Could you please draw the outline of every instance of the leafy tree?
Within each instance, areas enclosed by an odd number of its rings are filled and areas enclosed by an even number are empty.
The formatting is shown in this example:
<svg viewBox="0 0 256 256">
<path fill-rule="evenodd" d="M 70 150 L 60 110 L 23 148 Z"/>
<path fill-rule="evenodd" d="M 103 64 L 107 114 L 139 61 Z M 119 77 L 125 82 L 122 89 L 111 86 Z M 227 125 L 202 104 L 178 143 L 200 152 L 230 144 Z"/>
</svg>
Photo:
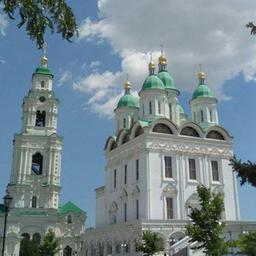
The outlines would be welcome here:
<svg viewBox="0 0 256 256">
<path fill-rule="evenodd" d="M 157 233 L 154 232 L 149 230 L 145 230 L 147 231 L 143 231 L 141 239 L 141 241 L 137 243 L 136 248 L 137 246 L 137 250 L 143 252 L 144 255 L 150 256 L 156 253 L 156 252 L 163 251 L 164 249 L 163 242 L 162 240 Z"/>
<path fill-rule="evenodd" d="M 252 22 L 248 22 L 250 23 L 246 24 L 246 27 L 250 29 L 251 31 L 250 30 L 251 34 L 255 35 L 256 33 L 256 25 Z"/>
<path fill-rule="evenodd" d="M 20 251 L 19 256 L 38 256 L 39 254 L 39 244 L 37 240 L 31 240 L 23 238 L 20 243 Z"/>
<path fill-rule="evenodd" d="M 56 238 L 54 231 L 50 229 L 46 234 L 43 239 L 43 241 L 41 245 L 39 247 L 39 254 L 37 255 L 44 256 L 54 256 L 59 250 L 59 240 L 60 239 Z"/>
<path fill-rule="evenodd" d="M 243 185 L 246 183 L 247 183 L 255 187 L 256 187 L 256 164 L 248 160 L 247 162 L 242 162 L 242 160 L 240 159 L 238 160 L 235 155 L 230 161 L 231 161 L 232 168 L 235 173 L 236 171 L 237 176 L 240 180 L 240 184 Z"/>
<path fill-rule="evenodd" d="M 240 235 L 239 240 L 235 241 L 235 247 L 239 249 L 239 252 L 236 254 L 241 254 L 251 256 L 255 256 L 256 254 L 256 231 L 252 231 L 254 232 L 250 232 L 243 234 Z"/>
<path fill-rule="evenodd" d="M 19 19 L 18 28 L 25 26 L 28 35 L 31 39 L 36 41 L 38 48 L 42 48 L 44 41 L 44 36 L 47 29 L 49 29 L 52 33 L 55 31 L 61 34 L 64 39 L 71 41 L 71 39 L 74 35 L 78 35 L 76 19 L 71 8 L 66 4 L 65 0 L 0 0 L 0 5 L 3 5 L 3 12 L 8 15 L 10 19 L 14 20 L 19 15 Z"/>
<path fill-rule="evenodd" d="M 190 242 L 199 242 L 193 249 L 203 249 L 203 252 L 210 256 L 217 256 L 224 255 L 227 251 L 227 245 L 221 237 L 224 226 L 224 224 L 220 222 L 221 214 L 224 209 L 224 205 L 222 196 L 218 192 L 218 194 L 211 193 L 210 189 L 203 186 L 198 186 L 197 191 L 199 198 L 200 208 L 194 208 L 190 207 L 191 211 L 189 215 L 192 221 L 191 223 L 187 225 L 187 234 L 191 237 Z"/>
</svg>

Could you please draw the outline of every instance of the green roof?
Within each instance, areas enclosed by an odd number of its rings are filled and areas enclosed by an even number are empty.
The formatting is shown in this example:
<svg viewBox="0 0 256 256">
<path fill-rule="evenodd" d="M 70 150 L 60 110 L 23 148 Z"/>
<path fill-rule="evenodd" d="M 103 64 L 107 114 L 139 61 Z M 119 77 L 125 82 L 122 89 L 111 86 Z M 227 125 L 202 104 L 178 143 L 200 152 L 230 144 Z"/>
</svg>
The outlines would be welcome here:
<svg viewBox="0 0 256 256">
<path fill-rule="evenodd" d="M 212 92 L 209 87 L 205 84 L 199 84 L 195 90 L 193 94 L 192 99 L 201 98 L 214 98 L 214 96 Z"/>
<path fill-rule="evenodd" d="M 120 99 L 117 105 L 117 108 L 128 107 L 139 108 L 139 102 L 137 98 L 130 94 L 130 92 L 125 92 L 125 93 Z"/>
<path fill-rule="evenodd" d="M 73 203 L 70 201 L 68 202 L 61 207 L 59 209 L 59 213 L 61 214 L 65 214 L 70 212 L 77 213 L 83 213 L 83 210 L 82 210 Z"/>
<path fill-rule="evenodd" d="M 151 89 L 159 89 L 164 90 L 165 88 L 164 84 L 163 83 L 158 77 L 158 76 L 154 74 L 150 74 L 152 75 L 149 75 L 146 79 L 143 84 L 142 90 Z"/>
<path fill-rule="evenodd" d="M 40 66 L 38 67 L 37 67 L 34 73 L 34 74 L 38 74 L 49 75 L 53 76 L 53 75 L 49 68 L 48 67 Z"/>
<path fill-rule="evenodd" d="M 157 73 L 158 78 L 162 81 L 166 89 L 176 89 L 176 87 L 173 79 L 169 73 L 165 70 L 161 70 L 163 71 L 159 71 L 158 75 Z"/>
<path fill-rule="evenodd" d="M 138 121 L 143 129 L 143 127 L 147 127 L 150 126 L 150 125 L 152 121 L 140 120 L 138 120 Z"/>
</svg>

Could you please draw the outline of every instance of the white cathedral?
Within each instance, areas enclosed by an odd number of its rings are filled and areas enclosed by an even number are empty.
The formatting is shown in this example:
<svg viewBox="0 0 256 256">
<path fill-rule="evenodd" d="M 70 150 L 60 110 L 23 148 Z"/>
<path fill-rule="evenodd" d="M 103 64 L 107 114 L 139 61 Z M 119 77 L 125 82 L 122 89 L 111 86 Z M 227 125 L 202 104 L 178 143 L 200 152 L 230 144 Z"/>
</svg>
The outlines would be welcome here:
<svg viewBox="0 0 256 256">
<path fill-rule="evenodd" d="M 162 240 L 164 247 L 163 255 L 204 255 L 199 251 L 192 251 L 185 227 L 189 220 L 188 216 L 189 206 L 197 207 L 199 203 L 196 191 L 197 186 L 202 184 L 223 195 L 225 207 L 221 220 L 226 223 L 225 236 L 227 240 L 235 239 L 241 232 L 256 229 L 256 222 L 241 221 L 240 217 L 236 179 L 228 160 L 233 156 L 232 136 L 218 123 L 217 100 L 205 82 L 205 72 L 199 71 L 199 82 L 190 101 L 191 119 L 188 119 L 178 99 L 180 93 L 166 68 L 167 62 L 163 52 L 159 58 L 158 73 L 152 60 L 149 64 L 149 73 L 139 93 L 139 101 L 131 92 L 131 84 L 126 80 L 124 94 L 119 101 L 115 111 L 115 119 L 116 129 L 115 134 L 107 139 L 105 146 L 106 165 L 105 172 L 105 185 L 96 189 L 96 225 L 94 229 L 85 229 L 86 214 L 70 201 L 61 207 L 59 203 L 60 189 L 62 138 L 57 133 L 58 100 L 52 90 L 53 75 L 48 66 L 47 56 L 42 56 L 40 65 L 32 75 L 32 87 L 23 102 L 23 120 L 21 133 L 15 134 L 11 177 L 7 189 L 13 200 L 8 217 L 6 248 L 5 256 L 19 256 L 21 239 L 42 238 L 48 229 L 53 229 L 61 242 L 58 256 L 72 256 L 141 255 L 136 250 L 136 242 L 143 230 L 149 229 L 158 233 Z M 0 234 L 3 234 L 4 208 L 0 205 Z"/>
</svg>

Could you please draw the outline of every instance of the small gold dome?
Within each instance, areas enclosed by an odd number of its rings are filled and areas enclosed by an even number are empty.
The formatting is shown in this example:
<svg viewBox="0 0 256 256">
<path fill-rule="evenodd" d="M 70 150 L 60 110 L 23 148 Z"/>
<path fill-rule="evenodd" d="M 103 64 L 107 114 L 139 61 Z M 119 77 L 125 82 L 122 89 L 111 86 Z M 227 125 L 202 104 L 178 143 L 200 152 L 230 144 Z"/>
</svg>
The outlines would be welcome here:
<svg viewBox="0 0 256 256">
<path fill-rule="evenodd" d="M 43 55 L 41 58 L 41 62 L 40 60 L 42 66 L 47 66 L 48 62 L 48 60 L 47 56 Z"/>
<path fill-rule="evenodd" d="M 201 71 L 198 73 L 198 76 L 199 80 L 205 80 L 206 76 L 205 72 Z"/>
<path fill-rule="evenodd" d="M 127 90 L 131 89 L 131 84 L 128 79 L 127 79 L 124 85 L 124 89 Z"/>
<path fill-rule="evenodd" d="M 151 70 L 155 69 L 155 64 L 153 60 L 151 60 L 148 65 L 149 70 Z"/>
<path fill-rule="evenodd" d="M 166 65 L 167 63 L 166 57 L 165 57 L 162 53 L 158 59 L 159 63 L 159 64 Z"/>
</svg>

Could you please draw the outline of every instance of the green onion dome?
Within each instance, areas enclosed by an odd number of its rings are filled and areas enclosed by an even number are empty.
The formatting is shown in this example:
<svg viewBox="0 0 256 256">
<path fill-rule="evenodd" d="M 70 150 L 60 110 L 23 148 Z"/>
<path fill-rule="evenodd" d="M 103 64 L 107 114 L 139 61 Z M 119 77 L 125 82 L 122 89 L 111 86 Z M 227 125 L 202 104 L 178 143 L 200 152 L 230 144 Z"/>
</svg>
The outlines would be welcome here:
<svg viewBox="0 0 256 256">
<path fill-rule="evenodd" d="M 117 108 L 127 107 L 134 108 L 139 108 L 139 100 L 130 93 L 131 85 L 131 83 L 127 80 L 124 85 L 125 93 L 120 99 L 117 105 Z"/>
<path fill-rule="evenodd" d="M 192 99 L 192 100 L 198 98 L 214 98 L 214 96 L 212 92 L 209 87 L 205 84 L 205 73 L 201 71 L 198 75 L 199 79 L 199 83 L 193 94 Z"/>
<path fill-rule="evenodd" d="M 158 75 L 157 73 L 158 78 L 162 81 L 166 89 L 176 89 L 176 87 L 173 79 L 169 73 L 165 70 L 161 70 L 163 71 L 159 71 Z"/>
<path fill-rule="evenodd" d="M 130 92 L 128 93 L 126 92 L 120 99 L 117 105 L 117 108 L 128 107 L 135 108 L 139 108 L 139 102 L 137 98 L 130 94 Z"/>
<path fill-rule="evenodd" d="M 46 56 L 42 56 L 41 58 L 40 65 L 41 66 L 37 67 L 34 73 L 34 74 L 38 74 L 47 75 L 53 76 L 53 75 L 48 66 L 48 58 Z"/>
<path fill-rule="evenodd" d="M 165 87 L 163 83 L 160 78 L 156 75 L 154 74 L 150 74 L 146 79 L 143 84 L 142 90 L 151 89 L 158 89 L 165 90 Z"/>
</svg>

